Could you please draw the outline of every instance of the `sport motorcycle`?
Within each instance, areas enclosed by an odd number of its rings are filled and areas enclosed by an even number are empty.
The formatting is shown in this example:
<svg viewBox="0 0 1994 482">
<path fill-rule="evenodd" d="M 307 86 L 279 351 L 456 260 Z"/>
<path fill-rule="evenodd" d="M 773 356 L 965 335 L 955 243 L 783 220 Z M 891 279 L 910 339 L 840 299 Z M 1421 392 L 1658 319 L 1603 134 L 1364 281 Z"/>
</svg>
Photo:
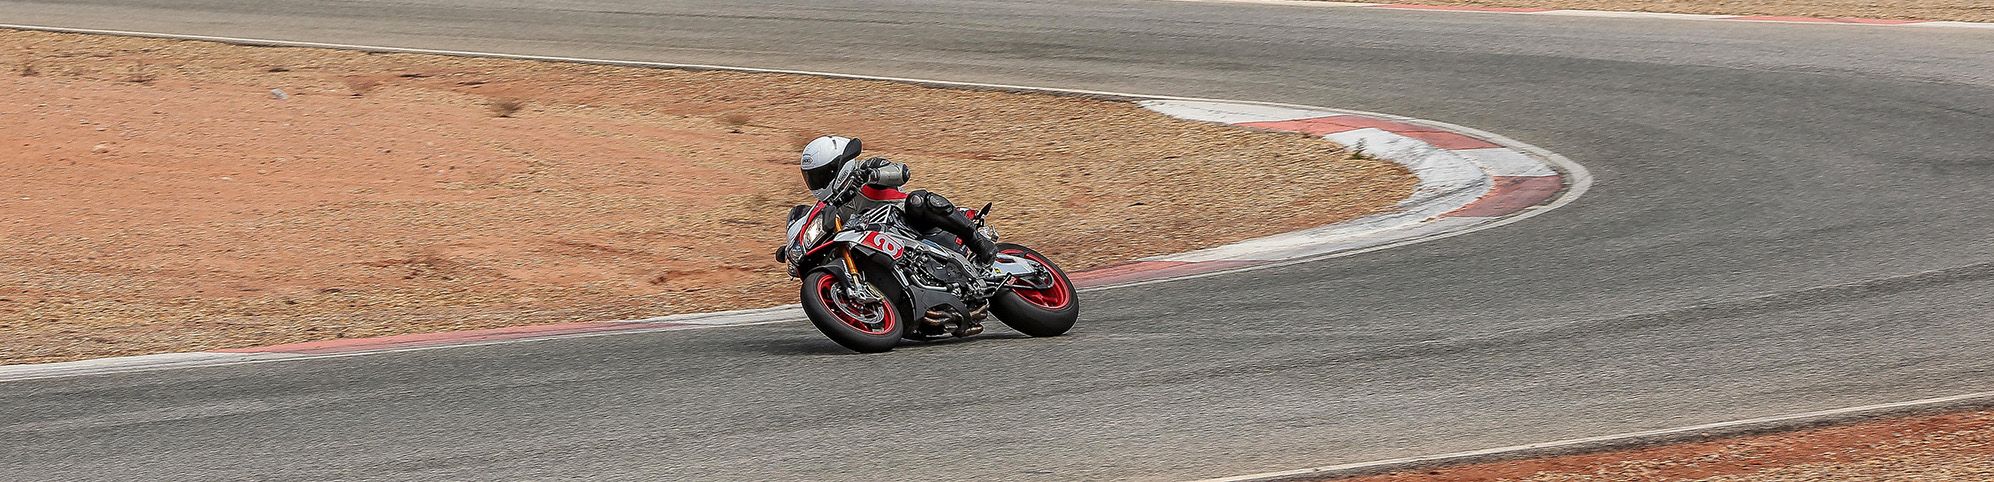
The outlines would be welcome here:
<svg viewBox="0 0 1994 482">
<path fill-rule="evenodd" d="M 883 205 L 848 217 L 831 204 L 820 202 L 813 206 L 797 205 L 788 214 L 787 244 L 777 252 L 777 260 L 786 264 L 789 276 L 800 279 L 801 307 L 818 330 L 842 346 L 865 354 L 890 351 L 903 341 L 975 336 L 983 331 L 982 321 L 993 315 L 1005 325 L 1033 337 L 1059 336 L 1071 329 L 1079 315 L 1079 302 L 1072 282 L 1056 264 L 1031 248 L 1013 243 L 996 243 L 998 253 L 987 267 L 975 262 L 959 238 L 942 230 L 917 231 L 907 224 L 901 205 Z M 987 204 L 981 210 L 962 210 L 982 234 L 996 241 L 996 233 L 985 223 L 992 206 Z"/>
</svg>

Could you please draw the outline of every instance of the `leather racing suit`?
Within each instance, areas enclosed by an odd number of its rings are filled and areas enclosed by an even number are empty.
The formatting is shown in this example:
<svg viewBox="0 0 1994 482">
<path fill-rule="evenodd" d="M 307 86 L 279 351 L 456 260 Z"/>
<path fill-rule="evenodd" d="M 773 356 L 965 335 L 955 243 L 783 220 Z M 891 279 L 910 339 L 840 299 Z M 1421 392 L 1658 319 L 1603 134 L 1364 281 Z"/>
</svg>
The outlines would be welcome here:
<svg viewBox="0 0 1994 482">
<path fill-rule="evenodd" d="M 976 224 L 963 209 L 959 209 L 943 196 L 925 190 L 903 191 L 899 189 L 909 180 L 909 171 L 905 164 L 892 162 L 880 157 L 874 157 L 852 162 L 851 168 L 842 170 L 829 188 L 830 192 L 822 199 L 848 216 L 854 216 L 884 205 L 899 205 L 910 227 L 921 232 L 937 229 L 955 236 L 968 248 L 974 260 L 980 264 L 988 265 L 996 253 L 995 243 L 978 231 Z"/>
</svg>

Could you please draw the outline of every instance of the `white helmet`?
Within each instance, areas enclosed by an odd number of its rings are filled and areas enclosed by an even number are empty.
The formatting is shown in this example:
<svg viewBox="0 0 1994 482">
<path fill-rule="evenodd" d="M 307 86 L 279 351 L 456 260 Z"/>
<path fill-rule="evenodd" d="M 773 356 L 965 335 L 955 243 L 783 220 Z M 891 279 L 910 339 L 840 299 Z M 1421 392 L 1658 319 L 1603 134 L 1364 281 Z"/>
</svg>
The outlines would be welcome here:
<svg viewBox="0 0 1994 482">
<path fill-rule="evenodd" d="M 834 136 L 824 136 L 816 139 L 807 144 L 802 153 L 800 166 L 808 188 L 814 192 L 827 188 L 847 163 L 861 155 L 861 142 L 857 139 Z"/>
</svg>

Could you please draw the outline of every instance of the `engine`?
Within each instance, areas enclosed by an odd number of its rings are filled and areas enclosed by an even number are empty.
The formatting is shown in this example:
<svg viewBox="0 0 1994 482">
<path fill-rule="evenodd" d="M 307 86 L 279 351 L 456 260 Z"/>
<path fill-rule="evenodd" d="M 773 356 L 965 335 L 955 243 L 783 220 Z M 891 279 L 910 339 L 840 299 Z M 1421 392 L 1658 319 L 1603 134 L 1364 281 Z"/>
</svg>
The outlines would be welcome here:
<svg viewBox="0 0 1994 482">
<path fill-rule="evenodd" d="M 926 253 L 913 258 L 910 272 L 915 274 L 921 282 L 932 286 L 954 288 L 969 285 L 972 281 L 971 277 L 958 262 L 931 254 Z"/>
</svg>

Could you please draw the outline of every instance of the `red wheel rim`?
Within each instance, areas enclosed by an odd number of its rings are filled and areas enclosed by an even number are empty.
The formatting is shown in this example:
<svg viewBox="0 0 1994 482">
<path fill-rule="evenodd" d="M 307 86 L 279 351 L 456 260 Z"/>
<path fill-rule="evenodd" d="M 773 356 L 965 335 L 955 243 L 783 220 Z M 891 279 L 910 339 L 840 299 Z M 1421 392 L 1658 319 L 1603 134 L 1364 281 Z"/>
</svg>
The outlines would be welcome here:
<svg viewBox="0 0 1994 482">
<path fill-rule="evenodd" d="M 1012 292 L 1026 302 L 1041 308 L 1054 311 L 1065 308 L 1071 303 L 1072 295 L 1072 288 L 1066 279 L 1055 272 L 1051 272 L 1052 267 L 1051 263 L 1039 255 L 1021 250 L 1003 250 L 1004 254 L 1027 258 L 1039 263 L 1048 269 L 1048 275 L 1053 285 L 1043 289 L 1012 288 Z"/>
<path fill-rule="evenodd" d="M 892 310 L 883 302 L 870 303 L 868 307 L 846 299 L 834 276 L 819 276 L 818 288 L 819 294 L 825 308 L 845 324 L 867 335 L 890 335 L 896 327 L 896 317 Z M 875 313 L 879 319 L 876 323 L 870 323 L 865 320 Z"/>
</svg>

